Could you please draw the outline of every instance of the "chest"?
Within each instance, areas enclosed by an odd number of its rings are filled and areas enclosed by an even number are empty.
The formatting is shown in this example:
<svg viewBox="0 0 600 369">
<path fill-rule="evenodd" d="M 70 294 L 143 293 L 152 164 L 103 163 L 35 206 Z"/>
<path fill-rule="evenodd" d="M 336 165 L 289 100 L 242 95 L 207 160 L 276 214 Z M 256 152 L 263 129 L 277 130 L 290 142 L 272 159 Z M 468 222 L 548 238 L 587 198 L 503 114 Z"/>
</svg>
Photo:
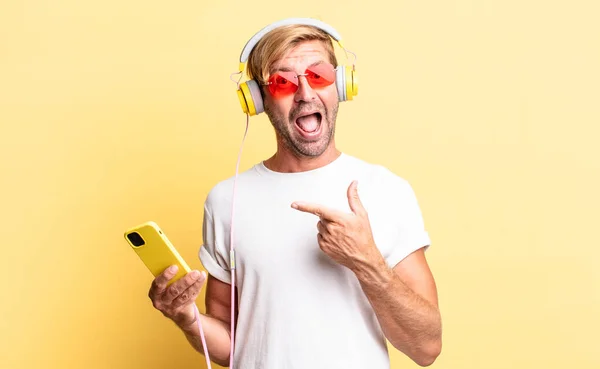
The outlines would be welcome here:
<svg viewBox="0 0 600 369">
<path fill-rule="evenodd" d="M 269 280 L 269 285 L 276 281 L 283 285 L 289 286 L 298 281 L 298 276 L 304 276 L 306 280 L 314 276 L 329 276 L 334 279 L 348 271 L 333 261 L 320 249 L 317 236 L 318 232 L 317 225 L 319 219 L 316 215 L 299 211 L 290 207 L 293 201 L 304 201 L 320 205 L 347 213 L 351 213 L 347 195 L 347 181 L 340 181 L 339 185 L 330 185 L 325 188 L 302 188 L 292 192 L 280 192 L 266 189 L 243 196 L 243 204 L 237 207 L 235 211 L 233 239 L 236 258 L 237 277 L 242 287 L 246 276 L 250 276 L 254 279 Z M 360 198 L 368 212 L 371 227 L 377 246 L 385 257 L 394 246 L 396 229 L 387 204 L 378 198 L 376 189 L 365 186 Z"/>
</svg>

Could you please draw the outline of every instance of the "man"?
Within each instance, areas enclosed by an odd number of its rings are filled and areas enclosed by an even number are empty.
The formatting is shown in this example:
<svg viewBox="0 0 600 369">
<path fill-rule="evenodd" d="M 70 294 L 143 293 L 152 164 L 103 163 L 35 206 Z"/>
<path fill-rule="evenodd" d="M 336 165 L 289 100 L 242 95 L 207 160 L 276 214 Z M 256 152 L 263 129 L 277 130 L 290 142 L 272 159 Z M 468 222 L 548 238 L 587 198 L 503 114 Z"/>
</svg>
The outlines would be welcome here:
<svg viewBox="0 0 600 369">
<path fill-rule="evenodd" d="M 334 131 L 340 96 L 334 80 L 337 63 L 329 35 L 319 28 L 305 25 L 278 26 L 262 38 L 250 55 L 247 74 L 259 82 L 265 111 L 275 130 L 278 147 L 274 155 L 238 176 L 234 228 L 236 286 L 234 367 L 241 369 L 315 369 L 390 368 L 386 340 L 421 366 L 432 365 L 441 350 L 441 323 L 435 283 L 424 255 L 429 242 L 415 195 L 407 182 L 380 165 L 369 164 L 336 149 Z M 202 286 L 206 282 L 206 315 L 199 315 L 210 359 L 224 367 L 230 363 L 232 283 L 229 247 L 233 177 L 216 184 L 205 201 L 203 241 L 199 256 L 209 275 L 194 271 L 167 288 L 167 282 L 176 272 L 168 270 L 154 280 L 149 293 L 155 307 L 179 327 L 196 350 L 204 354 L 193 306 Z"/>
</svg>

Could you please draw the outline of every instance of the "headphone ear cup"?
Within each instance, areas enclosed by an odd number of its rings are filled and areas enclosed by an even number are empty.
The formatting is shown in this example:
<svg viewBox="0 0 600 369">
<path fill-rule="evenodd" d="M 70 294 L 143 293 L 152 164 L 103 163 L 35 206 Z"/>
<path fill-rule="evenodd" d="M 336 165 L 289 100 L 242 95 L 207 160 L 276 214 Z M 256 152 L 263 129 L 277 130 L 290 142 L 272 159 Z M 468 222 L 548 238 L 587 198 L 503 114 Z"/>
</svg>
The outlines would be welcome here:
<svg viewBox="0 0 600 369">
<path fill-rule="evenodd" d="M 347 100 L 353 100 L 353 97 L 357 95 L 358 91 L 358 82 L 356 74 L 352 67 L 345 67 L 346 79 L 346 86 L 345 84 L 346 92 L 346 96 Z"/>
<path fill-rule="evenodd" d="M 237 94 L 243 113 L 252 115 L 250 112 L 250 106 L 249 108 L 248 98 L 251 98 L 246 82 L 245 82 L 241 84 L 240 85 L 237 91 Z"/>
<path fill-rule="evenodd" d="M 252 116 L 260 114 L 264 111 L 262 96 L 260 92 L 260 88 L 258 84 L 255 80 L 250 80 L 241 84 L 237 92 L 241 107 L 243 112 Z"/>
<path fill-rule="evenodd" d="M 257 115 L 263 112 L 264 110 L 262 95 L 260 90 L 260 86 L 258 84 L 255 80 L 251 80 L 247 82 L 248 84 L 249 90 L 251 94 L 253 103 L 254 103 L 255 115 Z"/>
<path fill-rule="evenodd" d="M 346 69 L 345 67 L 340 65 L 337 69 L 336 72 L 336 86 L 338 94 L 338 100 L 341 102 L 346 101 Z"/>
<path fill-rule="evenodd" d="M 358 83 L 358 78 L 356 70 L 351 69 L 352 84 L 351 85 L 351 94 L 353 97 L 358 95 L 358 89 L 359 88 Z"/>
</svg>

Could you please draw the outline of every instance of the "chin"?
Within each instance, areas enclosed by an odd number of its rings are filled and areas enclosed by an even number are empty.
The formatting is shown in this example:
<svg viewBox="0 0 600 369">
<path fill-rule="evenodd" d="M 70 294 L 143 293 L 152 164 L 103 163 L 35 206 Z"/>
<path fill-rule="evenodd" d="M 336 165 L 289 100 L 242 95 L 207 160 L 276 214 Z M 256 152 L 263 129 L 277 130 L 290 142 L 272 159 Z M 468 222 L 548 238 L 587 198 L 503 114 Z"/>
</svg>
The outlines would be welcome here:
<svg viewBox="0 0 600 369">
<path fill-rule="evenodd" d="M 326 137 L 322 137 L 318 140 L 309 142 L 301 138 L 297 138 L 291 143 L 296 153 L 308 157 L 317 157 L 321 155 L 326 152 L 330 145 L 330 140 Z"/>
</svg>

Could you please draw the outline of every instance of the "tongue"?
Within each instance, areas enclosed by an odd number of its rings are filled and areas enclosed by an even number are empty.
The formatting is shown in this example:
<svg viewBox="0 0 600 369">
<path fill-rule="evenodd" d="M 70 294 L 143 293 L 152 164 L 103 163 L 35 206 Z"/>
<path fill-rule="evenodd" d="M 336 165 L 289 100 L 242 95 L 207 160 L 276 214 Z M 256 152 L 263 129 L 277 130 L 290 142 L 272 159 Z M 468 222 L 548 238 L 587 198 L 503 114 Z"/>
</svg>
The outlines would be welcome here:
<svg viewBox="0 0 600 369">
<path fill-rule="evenodd" d="M 316 114 L 310 114 L 312 115 L 304 116 L 303 117 L 296 119 L 298 124 L 301 129 L 307 132 L 311 132 L 315 131 L 318 127 L 319 122 Z"/>
</svg>

